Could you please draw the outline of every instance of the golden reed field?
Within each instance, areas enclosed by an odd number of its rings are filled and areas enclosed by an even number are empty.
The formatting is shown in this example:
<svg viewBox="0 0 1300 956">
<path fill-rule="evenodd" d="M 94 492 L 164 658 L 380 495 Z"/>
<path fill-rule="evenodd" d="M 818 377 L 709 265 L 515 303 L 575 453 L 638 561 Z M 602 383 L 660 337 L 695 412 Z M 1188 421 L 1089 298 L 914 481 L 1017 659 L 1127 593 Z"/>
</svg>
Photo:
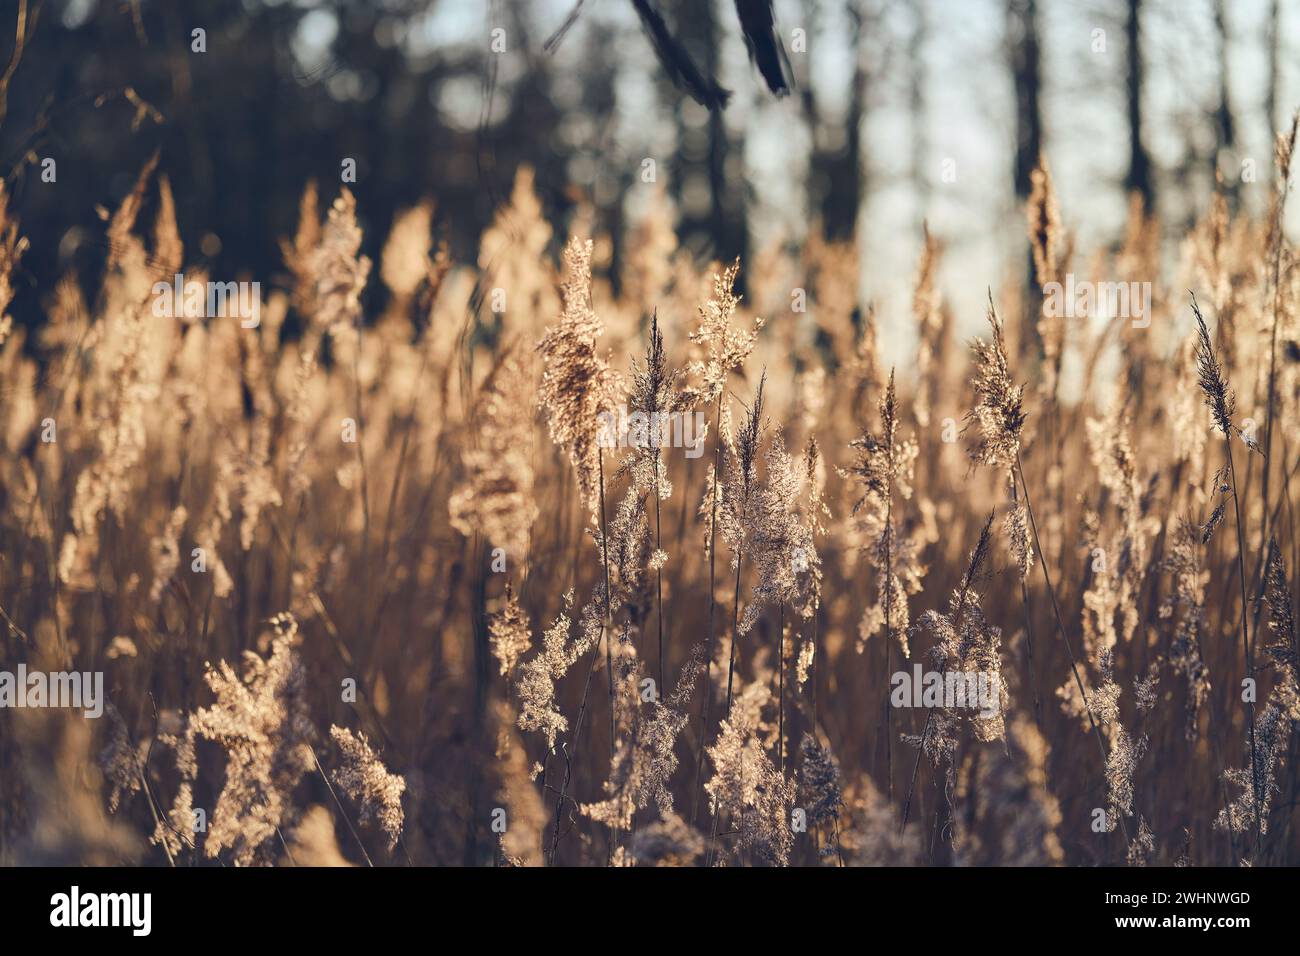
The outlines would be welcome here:
<svg viewBox="0 0 1300 956">
<path fill-rule="evenodd" d="M 304 186 L 297 232 L 282 241 L 283 281 L 260 275 L 252 313 L 209 315 L 185 291 L 209 282 L 180 238 L 168 176 L 148 163 L 121 205 L 102 211 L 106 264 L 94 288 L 69 278 L 41 291 L 46 321 L 32 332 L 6 321 L 0 358 L 0 578 L 6 711 L 0 715 L 0 864 L 426 866 L 1292 865 L 1297 864 L 1297 567 L 1300 563 L 1300 267 L 1281 227 L 1296 134 L 1293 123 L 1278 139 L 1267 215 L 1233 218 L 1218 194 L 1186 236 L 1164 236 L 1135 202 L 1119 253 L 1081 249 L 1042 160 L 1024 216 L 1037 282 L 964 289 L 989 320 L 981 338 L 964 340 L 935 281 L 945 237 L 928 234 L 911 283 L 917 350 L 897 369 L 882 360 L 871 289 L 859 288 L 857 248 L 818 241 L 736 262 L 699 263 L 677 246 L 666 201 L 632 224 L 616 275 L 606 234 L 555 234 L 524 167 L 471 262 L 447 253 L 432 202 L 401 213 L 375 261 L 361 254 L 363 210 L 347 187 Z M 1052 305 L 1067 282 L 1151 283 L 1146 311 L 1084 303 L 1080 316 Z M 41 702 L 69 672 L 104 684 L 99 718 Z M 23 224 L 0 207 L 0 308 L 27 248 Z M 362 292 L 385 287 L 383 314 L 364 314 Z"/>
</svg>

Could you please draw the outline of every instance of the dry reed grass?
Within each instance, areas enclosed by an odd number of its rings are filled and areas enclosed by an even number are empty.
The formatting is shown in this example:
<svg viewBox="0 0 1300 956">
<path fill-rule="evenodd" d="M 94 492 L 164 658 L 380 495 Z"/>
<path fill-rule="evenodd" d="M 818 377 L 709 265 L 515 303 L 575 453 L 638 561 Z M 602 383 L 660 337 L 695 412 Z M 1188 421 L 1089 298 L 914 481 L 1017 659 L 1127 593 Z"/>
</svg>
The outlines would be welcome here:
<svg viewBox="0 0 1300 956">
<path fill-rule="evenodd" d="M 484 241 L 478 264 L 455 263 L 431 242 L 432 206 L 416 207 L 395 224 L 376 270 L 364 255 L 356 200 L 344 189 L 321 219 L 314 187 L 304 194 L 300 229 L 283 247 L 292 286 L 268 293 L 259 328 L 154 316 L 149 291 L 185 266 L 167 181 L 150 165 L 108 224 L 109 256 L 93 297 L 69 277 L 47 293 L 48 322 L 33 333 L 0 322 L 0 536 L 4 662 L 106 672 L 113 711 L 99 725 L 55 710 L 0 713 L 0 863 L 625 865 L 1074 864 L 1295 864 L 1299 699 L 1294 612 L 1300 551 L 1290 483 L 1300 465 L 1300 271 L 1280 226 L 1294 133 L 1279 143 L 1280 182 L 1266 222 L 1230 219 L 1221 201 L 1185 240 L 1180 268 L 1166 276 L 1139 206 L 1119 252 L 1092 258 L 1094 275 L 1154 282 L 1151 328 L 1044 321 L 1034 330 L 1005 325 L 1024 290 L 987 295 L 991 331 L 964 359 L 936 278 L 943 250 L 927 230 L 913 298 L 919 353 L 910 371 L 880 368 L 875 311 L 860 309 L 853 247 L 811 243 L 800 260 L 771 253 L 739 297 L 739 263 L 700 267 L 677 249 L 662 201 L 633 232 L 620 277 L 610 275 L 608 241 L 571 239 L 558 271 L 527 170 Z M 891 707 L 890 675 L 913 666 L 999 676 L 994 712 Z M 700 458 L 671 447 L 603 448 L 600 413 L 619 408 L 701 415 L 709 427 Z M 1068 273 L 1075 254 L 1045 166 L 1035 176 L 1028 231 L 1040 283 Z M 0 316 L 25 244 L 0 195 Z M 792 313 L 788 289 L 807 285 L 810 312 Z"/>
</svg>

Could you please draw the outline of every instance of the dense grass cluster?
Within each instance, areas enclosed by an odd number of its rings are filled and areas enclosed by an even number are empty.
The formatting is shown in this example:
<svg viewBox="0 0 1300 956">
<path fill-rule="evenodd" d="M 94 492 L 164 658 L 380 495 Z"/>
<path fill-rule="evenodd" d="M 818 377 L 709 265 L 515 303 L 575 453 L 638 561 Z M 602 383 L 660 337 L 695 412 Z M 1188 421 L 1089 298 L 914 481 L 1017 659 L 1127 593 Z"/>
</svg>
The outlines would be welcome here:
<svg viewBox="0 0 1300 956">
<path fill-rule="evenodd" d="M 877 315 L 859 284 L 858 249 L 811 239 L 797 256 L 776 248 L 745 264 L 699 264 L 679 249 L 661 196 L 628 235 L 615 273 L 608 238 L 554 235 L 524 169 L 473 262 L 454 262 L 436 241 L 432 205 L 398 218 L 376 264 L 361 254 L 364 211 L 344 188 L 323 213 L 310 186 L 279 277 L 264 276 L 259 324 L 158 314 L 155 283 L 211 278 L 179 240 L 169 182 L 150 165 L 106 224 L 108 255 L 97 289 L 69 277 L 43 292 L 48 321 L 31 331 L 3 324 L 0 357 L 0 669 L 104 671 L 110 706 L 99 721 L 62 709 L 0 710 L 0 863 L 624 865 L 1297 864 L 1297 531 L 1290 482 L 1300 466 L 1300 271 L 1281 227 L 1295 131 L 1279 139 L 1273 199 L 1263 222 L 1233 215 L 1221 196 L 1177 248 L 1135 204 L 1123 245 L 1088 256 L 1076 247 L 1043 164 L 1026 217 L 1035 278 L 964 291 L 989 325 L 968 348 L 937 282 L 943 246 L 927 232 L 914 283 L 915 360 L 885 368 L 876 335 L 908 317 Z M 1066 278 L 1152 283 L 1150 325 L 1099 312 L 1070 319 L 1042 309 L 1043 288 Z M 894 674 L 981 675 L 995 688 L 986 706 L 897 706 Z M 26 244 L 0 204 L 0 316 Z M 701 423 L 702 445 L 650 441 L 652 415 Z M 623 441 L 609 442 L 611 420 L 630 423 Z"/>
</svg>

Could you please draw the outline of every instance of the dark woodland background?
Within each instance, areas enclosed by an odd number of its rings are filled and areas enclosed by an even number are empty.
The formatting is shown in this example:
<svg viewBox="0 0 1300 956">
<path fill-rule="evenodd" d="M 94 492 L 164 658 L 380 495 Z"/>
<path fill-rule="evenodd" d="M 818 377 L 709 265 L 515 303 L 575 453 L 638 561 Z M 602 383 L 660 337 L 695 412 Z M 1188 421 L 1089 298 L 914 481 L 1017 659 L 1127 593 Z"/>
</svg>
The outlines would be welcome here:
<svg viewBox="0 0 1300 956">
<path fill-rule="evenodd" d="M 0 62 L 8 65 L 0 125 L 0 167 L 30 242 L 12 311 L 21 324 L 39 321 L 36 287 L 74 267 L 86 278 L 103 262 L 96 207 L 114 208 L 154 149 L 175 185 L 182 238 L 215 275 L 270 277 L 281 269 L 278 240 L 292 231 L 304 181 L 338 182 L 341 158 L 354 157 L 368 252 L 386 235 L 395 211 L 431 195 L 454 257 L 469 257 L 522 161 L 534 166 L 547 217 L 559 222 L 586 202 L 612 237 L 616 266 L 643 158 L 654 158 L 679 215 L 679 239 L 696 254 L 724 260 L 750 253 L 765 236 L 878 234 L 891 240 L 864 265 L 886 286 L 915 255 L 923 219 L 948 239 L 947 280 L 1026 265 L 1018 213 L 1039 151 L 1050 150 L 1063 200 L 1089 239 L 1119 243 L 1129 190 L 1179 228 L 1189 225 L 1222 171 L 1232 200 L 1263 206 L 1263 190 L 1241 195 L 1239 164 L 1253 156 L 1263 170 L 1298 83 L 1290 62 L 1300 11 L 1280 0 L 1177 2 L 1170 0 L 861 0 L 776 3 L 777 27 L 789 52 L 795 94 L 778 101 L 748 63 L 732 3 L 662 0 L 665 21 L 696 63 L 734 93 L 725 111 L 706 111 L 668 80 L 627 0 L 583 3 L 573 27 L 547 48 L 572 8 L 567 0 L 307 0 L 295 1 L 8 0 Z M 44 157 L 58 161 L 57 187 L 39 182 Z M 25 36 L 15 52 L 14 8 L 25 14 Z M 946 157 L 960 162 L 955 185 L 941 178 Z M 190 52 L 194 28 L 206 30 L 206 53 Z M 505 53 L 489 50 L 493 29 L 505 30 Z M 794 29 L 806 31 L 806 53 L 790 40 Z"/>
</svg>

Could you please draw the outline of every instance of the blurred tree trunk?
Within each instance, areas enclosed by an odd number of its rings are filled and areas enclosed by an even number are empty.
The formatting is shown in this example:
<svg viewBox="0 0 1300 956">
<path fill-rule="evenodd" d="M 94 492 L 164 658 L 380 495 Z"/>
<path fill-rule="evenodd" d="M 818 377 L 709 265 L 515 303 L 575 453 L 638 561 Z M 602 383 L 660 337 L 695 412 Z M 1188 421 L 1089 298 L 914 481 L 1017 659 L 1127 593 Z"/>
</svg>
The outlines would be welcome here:
<svg viewBox="0 0 1300 956">
<path fill-rule="evenodd" d="M 914 22 L 908 49 L 909 75 L 909 109 L 912 125 L 912 176 L 918 212 L 917 221 L 918 226 L 926 219 L 930 198 L 930 180 L 927 168 L 929 149 L 927 123 L 927 107 L 925 92 L 927 79 L 924 60 L 929 28 L 925 0 L 912 0 L 911 4 Z"/>
<path fill-rule="evenodd" d="M 1041 52 L 1036 0 L 1006 0 L 1006 36 L 1008 63 L 1013 79 L 1015 107 L 1015 145 L 1013 182 L 1017 213 L 1022 212 L 1032 191 L 1031 174 L 1038 162 L 1042 151 L 1041 76 Z M 1036 283 L 1032 249 L 1026 237 L 1024 244 L 1024 290 L 1016 348 L 1021 360 L 1036 361 L 1044 354 L 1038 328 L 1043 291 Z"/>
<path fill-rule="evenodd" d="M 594 174 L 590 194 L 599 227 L 607 233 L 611 244 L 609 278 L 613 292 L 617 295 L 621 289 L 621 267 L 624 254 L 624 199 L 641 167 L 636 156 L 619 155 L 614 162 L 606 161 L 613 151 L 610 146 L 617 142 L 617 106 L 615 93 L 620 65 L 615 32 L 606 24 L 593 20 L 585 47 L 583 62 L 581 109 L 591 122 L 591 136 L 576 152 L 590 156 Z"/>
<path fill-rule="evenodd" d="M 821 187 L 817 175 L 819 163 L 817 128 L 819 124 L 819 106 L 810 68 L 800 79 L 799 97 L 801 106 L 808 129 L 810 148 L 807 173 L 804 184 L 806 208 L 810 223 L 817 219 L 817 212 L 821 204 Z M 820 34 L 821 4 L 818 0 L 811 0 L 806 15 L 807 42 L 812 43 L 814 38 Z M 805 64 L 812 64 L 806 55 L 800 59 Z"/>
<path fill-rule="evenodd" d="M 1235 125 L 1231 106 L 1228 73 L 1228 53 L 1229 39 L 1226 20 L 1226 12 L 1223 0 L 1214 0 L 1214 21 L 1218 37 L 1219 97 L 1215 115 L 1216 131 L 1216 147 L 1213 159 L 1216 176 L 1223 170 L 1222 164 L 1225 159 L 1236 161 L 1232 154 L 1235 144 Z M 1235 169 L 1228 175 L 1224 176 L 1224 190 L 1231 211 L 1235 212 L 1238 201 L 1238 187 L 1239 179 Z"/>
<path fill-rule="evenodd" d="M 749 235 L 742 161 L 742 144 L 727 128 L 723 111 L 710 111 L 702 128 L 689 122 L 697 107 L 676 87 L 665 87 L 675 108 L 678 147 L 669 189 L 680 210 L 679 241 L 697 253 L 705 251 L 725 263 L 746 253 Z M 709 77 L 718 75 L 722 37 L 715 0 L 677 0 L 662 7 L 664 14 L 673 14 L 672 32 Z M 692 201 L 698 184 L 703 186 L 707 199 L 707 206 Z"/>
<path fill-rule="evenodd" d="M 1147 214 L 1154 212 L 1154 187 L 1150 159 L 1142 140 L 1143 119 L 1142 106 L 1142 90 L 1144 79 L 1144 61 L 1142 56 L 1140 22 L 1141 0 L 1128 0 L 1125 29 L 1127 45 L 1127 73 L 1126 86 L 1128 125 L 1130 146 L 1130 161 L 1125 183 L 1126 188 L 1130 193 L 1137 192 L 1141 197 Z"/>
<path fill-rule="evenodd" d="M 866 18 L 861 0 L 854 0 L 844 10 L 850 26 L 848 39 L 853 65 L 846 109 L 841 123 L 824 115 L 810 79 L 804 84 L 802 105 L 809 127 L 812 144 L 808 187 L 809 214 L 820 219 L 823 236 L 829 240 L 848 240 L 855 234 L 858 213 L 865 190 L 865 177 L 862 164 L 861 131 L 865 117 L 868 74 L 863 62 L 862 40 Z M 809 43 L 816 28 L 816 14 L 820 9 L 816 7 L 809 21 Z"/>
<path fill-rule="evenodd" d="M 1280 127 L 1277 112 L 1279 87 L 1281 82 L 1280 63 L 1280 0 L 1272 0 L 1270 8 L 1268 37 L 1269 43 L 1268 74 L 1266 96 L 1266 108 L 1271 141 L 1275 139 Z"/>
<path fill-rule="evenodd" d="M 1010 66 L 1014 81 L 1016 137 L 1014 175 L 1015 197 L 1021 201 L 1027 200 L 1031 191 L 1031 173 L 1038 161 L 1042 144 L 1042 120 L 1040 100 L 1041 84 L 1041 53 L 1037 16 L 1037 0 L 1007 0 L 1007 32 Z"/>
</svg>

